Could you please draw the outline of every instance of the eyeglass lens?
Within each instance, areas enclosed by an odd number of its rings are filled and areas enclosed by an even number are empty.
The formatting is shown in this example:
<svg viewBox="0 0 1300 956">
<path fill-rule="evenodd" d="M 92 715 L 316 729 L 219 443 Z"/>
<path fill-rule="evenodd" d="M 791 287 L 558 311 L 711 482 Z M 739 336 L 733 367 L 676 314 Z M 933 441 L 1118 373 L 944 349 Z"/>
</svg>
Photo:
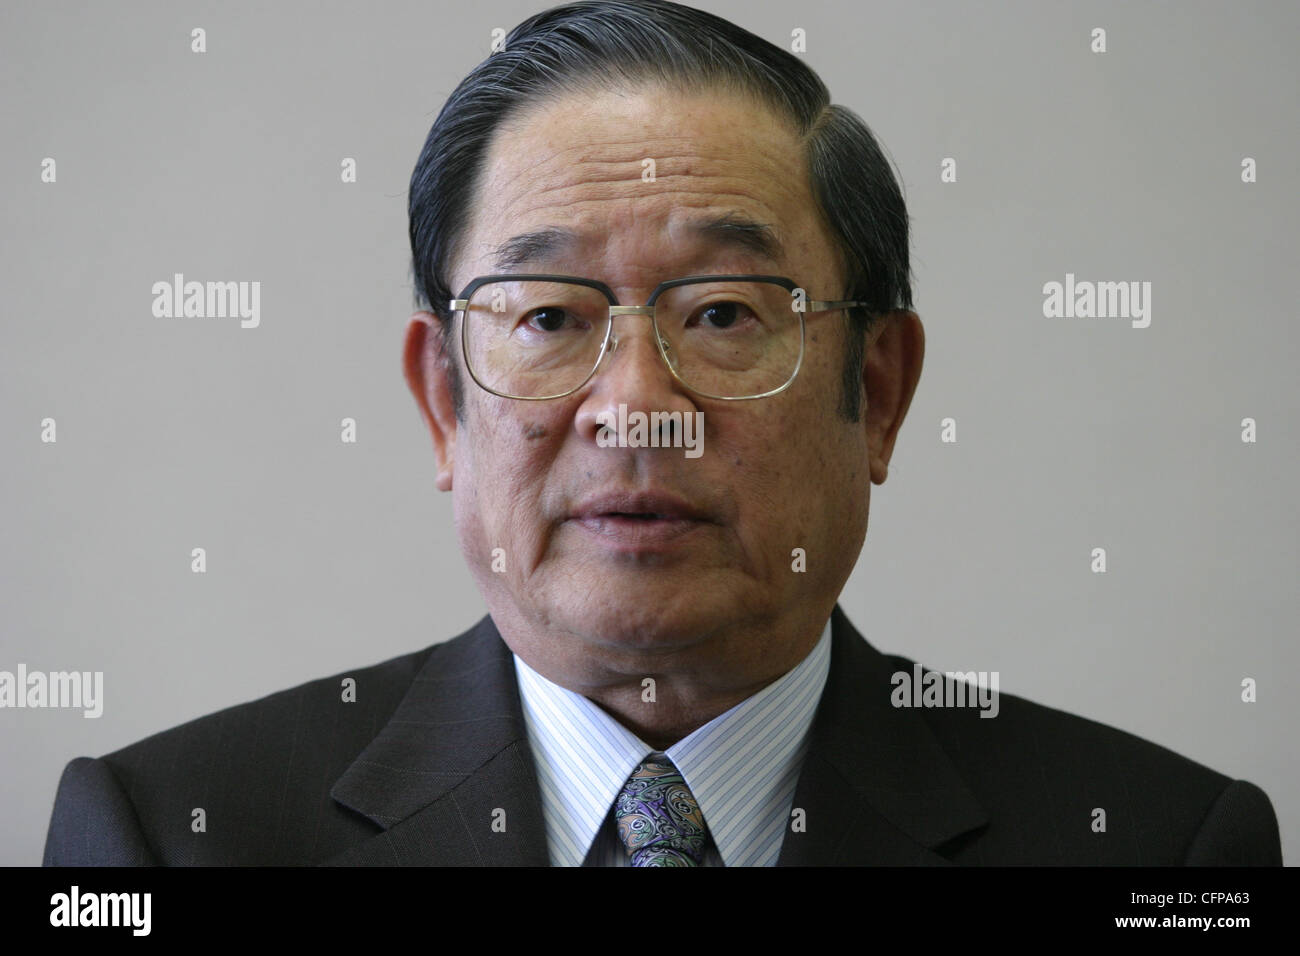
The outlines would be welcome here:
<svg viewBox="0 0 1300 956">
<path fill-rule="evenodd" d="M 787 288 L 769 281 L 727 280 L 685 284 L 664 290 L 655 303 L 655 323 L 661 337 L 661 348 L 673 372 L 688 387 L 707 395 L 737 398 L 757 396 L 784 386 L 797 371 L 802 351 L 802 326 Z M 464 315 L 466 359 L 475 378 L 494 392 L 520 398 L 560 396 L 582 385 L 599 361 L 609 319 L 609 301 L 602 292 L 586 286 L 550 280 L 514 280 L 486 283 L 471 295 Z"/>
</svg>

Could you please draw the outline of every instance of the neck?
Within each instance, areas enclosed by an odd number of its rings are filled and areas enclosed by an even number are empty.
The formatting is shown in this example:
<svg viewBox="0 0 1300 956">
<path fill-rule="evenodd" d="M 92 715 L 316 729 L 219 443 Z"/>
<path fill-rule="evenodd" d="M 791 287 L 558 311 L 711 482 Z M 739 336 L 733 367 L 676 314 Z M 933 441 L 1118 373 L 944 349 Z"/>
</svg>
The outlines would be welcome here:
<svg viewBox="0 0 1300 956">
<path fill-rule="evenodd" d="M 664 751 L 714 719 L 760 691 L 779 678 L 779 673 L 750 686 L 720 695 L 694 696 L 687 689 L 655 682 L 653 700 L 647 700 L 648 688 L 621 685 L 585 692 L 584 696 L 596 703 L 613 718 L 656 750 Z"/>
<path fill-rule="evenodd" d="M 804 660 L 821 637 L 830 609 L 801 609 L 779 622 L 746 623 L 692 642 L 679 641 L 656 649 L 611 646 L 611 642 L 571 631 L 539 632 L 506 612 L 494 619 L 508 646 L 536 673 L 556 685 L 588 698 L 653 749 L 665 750 L 785 675 Z"/>
</svg>

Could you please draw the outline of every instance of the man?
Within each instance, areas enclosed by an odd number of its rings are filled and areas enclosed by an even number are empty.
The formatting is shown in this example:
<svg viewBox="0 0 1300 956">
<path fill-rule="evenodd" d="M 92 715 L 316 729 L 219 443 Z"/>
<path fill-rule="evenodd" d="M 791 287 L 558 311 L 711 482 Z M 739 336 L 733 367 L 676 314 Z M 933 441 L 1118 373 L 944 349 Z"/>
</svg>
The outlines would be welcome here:
<svg viewBox="0 0 1300 956">
<path fill-rule="evenodd" d="M 865 541 L 871 483 L 882 483 L 921 371 L 925 335 L 910 302 L 907 209 L 875 139 L 800 60 L 715 17 L 672 4 L 614 2 L 563 6 L 526 20 L 452 95 L 431 131 L 411 180 L 411 243 L 420 300 L 405 343 L 405 374 L 434 440 L 438 487 L 453 494 L 457 535 L 490 613 L 471 631 L 421 652 L 208 716 L 65 772 L 47 841 L 47 863 L 695 865 L 849 864 L 1280 864 L 1277 825 L 1265 794 L 1131 735 L 1005 695 L 994 708 L 908 707 L 898 692 L 914 675 L 949 701 L 956 690 L 869 646 L 835 604 Z"/>
</svg>

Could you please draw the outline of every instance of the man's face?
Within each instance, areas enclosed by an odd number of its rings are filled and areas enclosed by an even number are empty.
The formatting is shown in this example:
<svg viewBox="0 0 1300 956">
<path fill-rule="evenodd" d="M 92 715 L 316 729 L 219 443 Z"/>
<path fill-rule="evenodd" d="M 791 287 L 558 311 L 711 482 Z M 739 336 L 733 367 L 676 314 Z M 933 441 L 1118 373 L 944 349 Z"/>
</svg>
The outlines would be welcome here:
<svg viewBox="0 0 1300 956">
<path fill-rule="evenodd" d="M 815 640 L 859 554 L 866 530 L 872 467 L 882 481 L 897 425 L 891 419 L 849 423 L 838 415 L 845 345 L 842 312 L 808 314 L 804 364 L 789 389 L 769 398 L 730 402 L 697 396 L 676 382 L 656 349 L 649 316 L 616 316 L 618 347 L 579 392 L 547 401 L 516 401 L 486 393 L 463 370 L 457 319 L 452 341 L 464 388 L 464 420 L 441 419 L 440 487 L 452 487 L 459 540 L 491 612 L 511 648 L 543 675 L 578 690 L 670 670 L 737 687 L 764 683 L 796 664 Z M 840 260 L 813 202 L 803 150 L 786 126 L 762 107 L 718 93 L 696 99 L 644 87 L 638 91 L 569 97 L 526 112 L 496 132 L 450 284 L 457 294 L 475 276 L 503 272 L 556 273 L 602 280 L 625 305 L 642 305 L 658 282 L 694 274 L 737 273 L 788 276 L 814 299 L 845 298 Z M 703 455 L 691 459 L 678 447 L 601 447 L 596 438 L 605 416 L 617 417 L 620 403 L 631 412 L 703 412 Z M 769 225 L 782 246 L 774 260 L 695 227 L 724 217 Z M 493 255 L 508 239 L 543 230 L 571 230 L 577 241 L 505 270 Z M 435 367 L 431 334 L 423 346 L 429 386 L 446 395 L 446 374 Z M 915 378 L 900 401 L 891 412 L 901 421 Z M 642 174 L 652 158 L 654 179 Z"/>
</svg>

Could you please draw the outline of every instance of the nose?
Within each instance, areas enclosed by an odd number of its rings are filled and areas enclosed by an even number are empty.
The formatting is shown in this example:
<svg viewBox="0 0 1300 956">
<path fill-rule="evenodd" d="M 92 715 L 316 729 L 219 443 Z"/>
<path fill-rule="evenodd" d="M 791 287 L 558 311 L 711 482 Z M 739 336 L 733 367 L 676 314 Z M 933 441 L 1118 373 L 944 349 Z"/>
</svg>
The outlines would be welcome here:
<svg viewBox="0 0 1300 956">
<path fill-rule="evenodd" d="M 603 423 L 619 421 L 619 405 L 625 406 L 627 412 L 640 411 L 646 413 L 680 411 L 687 414 L 696 410 L 690 394 L 675 378 L 661 355 L 652 316 L 653 310 L 646 307 L 614 307 L 611 317 L 611 341 L 593 377 L 585 387 L 583 400 L 575 416 L 575 426 L 584 437 L 594 443 Z M 676 360 L 668 343 L 663 344 L 670 363 Z"/>
<path fill-rule="evenodd" d="M 676 358 L 672 351 L 670 343 L 666 339 L 660 338 L 655 342 L 657 334 L 652 321 L 649 326 L 651 333 L 651 348 L 662 349 L 662 355 L 666 357 L 672 369 L 676 370 Z M 640 315 L 653 317 L 654 312 L 653 307 L 642 306 L 638 307 L 615 306 L 611 310 L 611 323 L 614 317 L 625 315 Z M 612 361 L 612 357 L 618 348 L 620 337 L 616 322 L 610 333 L 610 343 L 606 355 L 606 361 Z M 627 333 L 627 327 L 624 326 L 624 337 L 631 338 Z"/>
</svg>

